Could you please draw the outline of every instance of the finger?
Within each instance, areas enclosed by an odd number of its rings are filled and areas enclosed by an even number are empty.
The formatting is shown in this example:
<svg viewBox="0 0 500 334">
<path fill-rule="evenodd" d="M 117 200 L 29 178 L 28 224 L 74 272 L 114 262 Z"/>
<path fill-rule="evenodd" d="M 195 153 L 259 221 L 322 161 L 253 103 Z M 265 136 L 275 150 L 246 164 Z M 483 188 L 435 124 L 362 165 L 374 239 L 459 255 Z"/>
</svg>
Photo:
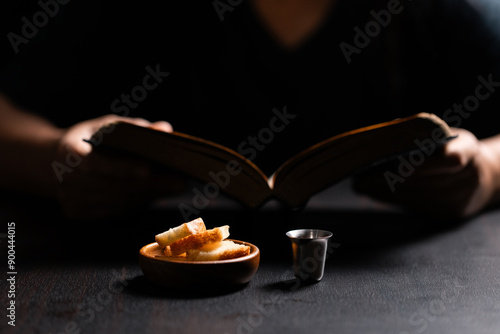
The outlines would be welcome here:
<svg viewBox="0 0 500 334">
<path fill-rule="evenodd" d="M 93 134 L 106 125 L 118 121 L 124 121 L 141 126 L 148 127 L 152 123 L 142 118 L 136 118 L 122 117 L 111 114 L 109 115 L 105 115 L 98 118 L 82 122 L 68 129 L 65 135 L 65 143 L 63 143 L 64 149 L 72 153 L 82 156 L 89 154 L 92 150 L 92 146 L 83 140 L 90 139 L 93 135 Z"/>
<path fill-rule="evenodd" d="M 457 168 L 465 168 L 477 152 L 478 148 L 478 141 L 476 137 L 470 132 L 466 130 L 462 129 L 456 129 L 458 135 L 457 140 L 452 140 L 445 145 L 444 150 L 444 155 L 450 159 L 454 159 L 457 163 Z"/>
<path fill-rule="evenodd" d="M 173 128 L 171 124 L 165 121 L 159 121 L 152 123 L 149 127 L 153 129 L 162 131 L 170 133 L 173 132 Z"/>
<path fill-rule="evenodd" d="M 394 204 L 424 213 L 455 216 L 460 217 L 467 213 L 470 202 L 471 195 L 477 191 L 477 184 L 479 175 L 473 164 L 469 164 L 465 169 L 455 175 L 441 176 L 410 176 L 401 180 L 397 183 L 389 184 L 388 180 L 380 175 L 374 176 L 365 176 L 361 178 L 353 180 L 353 187 L 355 191 L 382 201 Z"/>
<path fill-rule="evenodd" d="M 151 125 L 151 122 L 143 118 L 135 117 L 128 117 L 120 116 L 112 114 L 108 114 L 110 115 L 106 115 L 99 118 L 99 122 L 97 124 L 99 128 L 100 127 L 110 123 L 118 121 L 122 121 L 126 122 L 140 126 L 147 127 Z M 98 128 L 97 129 L 94 130 L 98 130 Z"/>
<path fill-rule="evenodd" d="M 455 129 L 456 133 L 458 137 L 444 144 L 442 148 L 437 151 L 434 155 L 427 157 L 423 163 L 415 168 L 415 174 L 428 175 L 445 175 L 458 173 L 466 167 L 477 153 L 478 147 L 478 142 L 476 137 L 468 131 L 463 129 Z"/>
<path fill-rule="evenodd" d="M 444 147 L 437 152 L 436 151 L 434 155 L 426 157 L 422 164 L 414 166 L 414 174 L 429 176 L 432 175 L 445 175 L 459 171 L 462 167 L 462 161 L 460 157 L 453 154 L 447 154 Z"/>
<path fill-rule="evenodd" d="M 404 187 L 410 186 L 419 189 L 427 189 L 430 193 L 435 189 L 444 188 L 451 189 L 456 187 L 460 187 L 464 188 L 473 187 L 478 184 L 479 177 L 478 170 L 471 161 L 468 165 L 453 173 L 441 174 L 421 174 L 415 173 L 405 178 Z"/>
<path fill-rule="evenodd" d="M 387 186 L 387 184 L 382 184 L 379 182 L 365 182 L 363 185 L 363 190 L 361 193 L 373 199 L 387 203 L 393 204 L 405 209 L 422 213 L 437 214 L 440 212 L 446 212 L 448 207 L 446 203 L 449 198 L 449 194 L 445 191 L 443 189 L 435 190 L 430 194 L 422 192 L 421 189 L 415 189 L 412 187 L 405 184 L 398 184 L 398 186 L 391 190 Z"/>
<path fill-rule="evenodd" d="M 456 173 L 440 174 L 431 174 L 417 173 L 417 169 L 412 173 L 407 172 L 405 175 L 398 174 L 397 170 L 389 169 L 385 171 L 381 171 L 377 172 L 360 174 L 353 180 L 353 186 L 356 191 L 362 193 L 379 194 L 383 194 L 395 192 L 401 188 L 431 194 L 438 189 L 450 189 L 447 191 L 451 191 L 456 187 L 466 188 L 468 189 L 477 185 L 479 176 L 477 168 L 471 163 Z"/>
<path fill-rule="evenodd" d="M 104 152 L 98 149 L 92 151 L 90 154 L 83 158 L 80 168 L 80 172 L 85 175 L 96 176 L 103 176 L 118 179 L 124 179 L 128 178 L 145 180 L 151 175 L 151 167 L 147 162 L 136 159 L 130 158 L 111 152 Z"/>
</svg>

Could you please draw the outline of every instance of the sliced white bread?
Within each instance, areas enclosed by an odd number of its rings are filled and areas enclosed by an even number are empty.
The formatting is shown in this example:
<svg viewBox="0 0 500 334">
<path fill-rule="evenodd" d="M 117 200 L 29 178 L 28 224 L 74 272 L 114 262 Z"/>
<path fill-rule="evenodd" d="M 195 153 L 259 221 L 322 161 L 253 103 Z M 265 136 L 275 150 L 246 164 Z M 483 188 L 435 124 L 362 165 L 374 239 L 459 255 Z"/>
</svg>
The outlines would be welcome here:
<svg viewBox="0 0 500 334">
<path fill-rule="evenodd" d="M 175 242 L 190 235 L 202 232 L 206 230 L 205 224 L 201 218 L 196 219 L 191 221 L 170 229 L 166 231 L 155 236 L 155 240 L 161 247 L 165 247 L 170 245 Z"/>
<path fill-rule="evenodd" d="M 187 251 L 187 259 L 191 260 L 200 261 L 206 261 L 223 260 L 235 258 L 243 256 L 250 254 L 250 247 L 245 245 L 235 243 L 229 240 L 223 240 L 223 241 L 209 245 L 206 245 L 209 247 L 203 247 L 199 249 L 191 249 Z"/>
<path fill-rule="evenodd" d="M 225 239 L 229 236 L 229 225 L 224 225 L 226 226 L 217 227 L 213 229 L 200 232 L 195 234 L 189 235 L 169 245 L 170 253 L 175 256 L 184 253 L 188 251 L 188 250 L 199 249 L 206 245 L 215 243 L 220 242 Z"/>
</svg>

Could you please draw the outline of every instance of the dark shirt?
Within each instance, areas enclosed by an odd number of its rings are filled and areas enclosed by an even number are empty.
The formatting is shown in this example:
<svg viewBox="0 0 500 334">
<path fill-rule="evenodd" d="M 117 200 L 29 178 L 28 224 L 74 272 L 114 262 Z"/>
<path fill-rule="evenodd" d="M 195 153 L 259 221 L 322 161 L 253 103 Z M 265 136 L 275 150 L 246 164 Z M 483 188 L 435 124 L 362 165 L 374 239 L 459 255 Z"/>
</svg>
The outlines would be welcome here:
<svg viewBox="0 0 500 334">
<path fill-rule="evenodd" d="M 494 115 L 500 104 L 494 83 L 500 82 L 498 34 L 480 9 L 463 0 L 376 1 L 340 0 L 323 24 L 299 47 L 291 51 L 277 43 L 248 3 L 234 1 L 235 7 L 222 0 L 231 10 L 215 9 L 215 1 L 193 2 L 176 1 L 109 4 L 87 1 L 59 5 L 58 10 L 28 43 L 18 45 L 19 52 L 15 55 L 10 41 L 5 51 L 10 57 L 0 75 L 0 88 L 22 106 L 45 116 L 61 127 L 109 113 L 171 122 L 175 130 L 210 139 L 239 151 L 270 173 L 287 158 L 321 139 L 359 127 L 421 112 L 433 112 L 444 118 L 452 126 L 465 127 L 481 138 L 498 133 Z M 22 15 L 33 23 L 33 14 L 42 10 L 38 2 L 10 16 L 8 31 L 21 35 Z M 478 84 L 489 81 L 494 84 L 479 90 L 483 98 L 476 97 Z M 469 109 L 455 109 L 466 102 Z M 289 118 L 275 118 L 285 113 Z"/>
</svg>

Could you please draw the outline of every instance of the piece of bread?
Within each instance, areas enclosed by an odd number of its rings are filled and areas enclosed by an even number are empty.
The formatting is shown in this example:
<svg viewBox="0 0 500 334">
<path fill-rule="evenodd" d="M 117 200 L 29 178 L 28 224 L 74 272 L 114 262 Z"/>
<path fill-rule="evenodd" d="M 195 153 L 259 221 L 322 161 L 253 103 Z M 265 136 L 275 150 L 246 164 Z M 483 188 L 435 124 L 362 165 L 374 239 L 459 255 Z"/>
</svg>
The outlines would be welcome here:
<svg viewBox="0 0 500 334">
<path fill-rule="evenodd" d="M 226 226 L 217 227 L 213 229 L 201 232 L 187 236 L 169 245 L 170 253 L 175 256 L 186 252 L 189 250 L 202 248 L 205 245 L 220 242 L 225 239 L 229 236 L 229 225 L 224 225 Z"/>
<path fill-rule="evenodd" d="M 173 256 L 170 249 L 170 246 L 166 246 L 163 250 L 163 255 L 169 257 Z"/>
<path fill-rule="evenodd" d="M 174 228 L 169 229 L 169 230 L 155 236 L 155 240 L 161 247 L 165 247 L 170 245 L 175 242 L 187 236 L 202 232 L 206 230 L 205 224 L 201 218 L 196 219 L 191 221 L 180 225 Z"/>
<path fill-rule="evenodd" d="M 191 260 L 200 261 L 209 261 L 230 259 L 248 255 L 250 252 L 250 247 L 245 245 L 235 243 L 229 240 L 224 240 L 224 241 L 210 245 L 207 245 L 210 247 L 203 247 L 199 249 L 191 249 L 187 251 L 187 259 Z"/>
<path fill-rule="evenodd" d="M 169 246 L 167 246 L 163 251 L 163 255 L 155 255 L 156 258 L 165 259 L 185 259 L 187 255 L 186 253 L 183 253 L 175 256 L 171 254 Z"/>
</svg>

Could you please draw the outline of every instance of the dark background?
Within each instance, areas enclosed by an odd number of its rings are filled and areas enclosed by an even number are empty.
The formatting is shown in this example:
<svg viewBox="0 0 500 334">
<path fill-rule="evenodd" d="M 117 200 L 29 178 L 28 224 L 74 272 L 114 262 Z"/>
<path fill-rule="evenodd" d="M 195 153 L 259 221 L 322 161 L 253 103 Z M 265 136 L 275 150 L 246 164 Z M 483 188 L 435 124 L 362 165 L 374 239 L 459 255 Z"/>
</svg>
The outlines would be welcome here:
<svg viewBox="0 0 500 334">
<path fill-rule="evenodd" d="M 274 107 L 298 116 L 254 160 L 270 173 L 289 156 L 321 139 L 359 127 L 421 112 L 431 112 L 441 115 L 455 103 L 462 103 L 465 97 L 474 94 L 480 75 L 487 78 L 490 73 L 498 81 L 499 42 L 483 12 L 466 1 L 401 1 L 402 13 L 391 16 L 391 21 L 348 65 L 339 45 L 342 41 L 353 45 L 356 25 L 363 30 L 366 23 L 374 19 L 369 12 L 387 9 L 387 2 L 340 1 L 328 20 L 304 43 L 295 50 L 284 49 L 271 36 L 247 1 L 224 13 L 221 21 L 211 1 L 160 3 L 149 1 L 134 3 L 71 2 L 59 6 L 59 12 L 26 44 L 19 45 L 19 53 L 15 54 L 6 35 L 10 32 L 21 34 L 23 16 L 33 23 L 33 15 L 42 9 L 36 1 L 12 1 L 2 5 L 2 65 L 0 88 L 23 107 L 44 115 L 60 126 L 68 126 L 76 122 L 114 112 L 110 103 L 142 82 L 146 65 L 171 74 L 127 115 L 171 122 L 175 130 L 207 138 L 234 148 L 249 136 L 268 126 Z M 498 133 L 496 124 L 491 121 L 497 111 L 499 98 L 494 94 L 460 124 L 482 137 Z"/>
</svg>

